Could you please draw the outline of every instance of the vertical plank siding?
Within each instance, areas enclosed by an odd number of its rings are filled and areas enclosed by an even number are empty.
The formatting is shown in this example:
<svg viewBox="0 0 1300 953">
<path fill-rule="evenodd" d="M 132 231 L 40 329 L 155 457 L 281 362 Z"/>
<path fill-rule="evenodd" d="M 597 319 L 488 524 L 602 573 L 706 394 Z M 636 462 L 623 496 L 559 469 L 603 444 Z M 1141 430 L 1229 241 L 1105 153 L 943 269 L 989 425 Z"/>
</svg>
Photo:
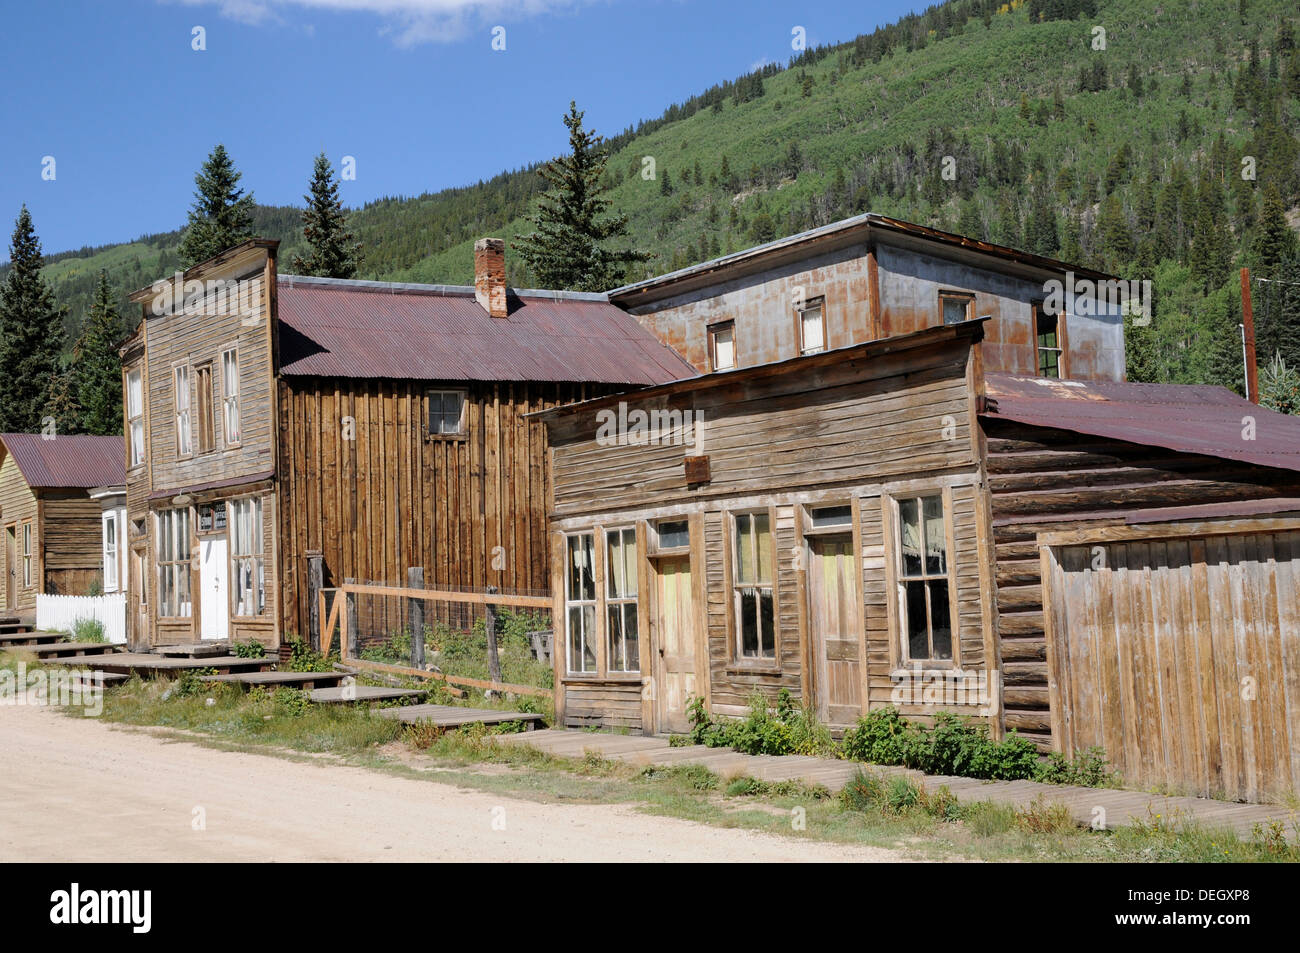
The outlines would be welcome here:
<svg viewBox="0 0 1300 953">
<path fill-rule="evenodd" d="M 987 442 L 987 465 L 996 567 L 997 627 L 1004 683 L 1004 723 L 1048 749 L 1052 743 L 1052 722 L 1049 704 L 1047 654 L 1038 532 L 1089 526 L 1123 525 L 1126 512 L 1141 508 L 1300 496 L 1300 479 L 1293 473 L 1042 428 L 982 417 L 981 423 Z M 1136 653 L 1119 674 L 1108 674 L 1106 684 L 1125 692 L 1134 690 L 1123 681 L 1131 675 L 1130 663 L 1139 669 L 1156 662 Z M 1149 610 L 1149 606 L 1119 602 L 1113 609 L 1123 623 Z M 1157 558 L 1168 558 L 1167 547 Z"/>
<path fill-rule="evenodd" d="M 427 391 L 437 386 L 423 382 L 285 377 L 278 380 L 279 448 L 277 493 L 280 524 L 280 584 L 283 594 L 281 623 L 284 633 L 306 633 L 309 614 L 306 556 L 312 551 L 323 554 L 327 587 L 348 578 L 404 586 L 408 567 L 423 566 L 426 587 L 486 587 L 546 591 L 551 583 L 546 521 L 547 478 L 545 428 L 526 413 L 590 397 L 594 385 L 529 383 L 457 383 L 468 390 L 463 437 L 429 435 Z M 354 440 L 345 439 L 345 424 L 354 428 Z"/>
</svg>

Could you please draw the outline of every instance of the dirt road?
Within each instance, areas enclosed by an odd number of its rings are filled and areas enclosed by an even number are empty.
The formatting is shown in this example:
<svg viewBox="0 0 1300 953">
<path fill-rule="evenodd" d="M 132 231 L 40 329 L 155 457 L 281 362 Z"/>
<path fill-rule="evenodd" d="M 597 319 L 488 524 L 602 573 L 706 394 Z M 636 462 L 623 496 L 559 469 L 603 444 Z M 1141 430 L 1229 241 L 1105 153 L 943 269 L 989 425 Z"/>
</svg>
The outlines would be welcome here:
<svg viewBox="0 0 1300 953">
<path fill-rule="evenodd" d="M 351 767 L 299 763 L 270 756 L 220 751 L 38 708 L 0 706 L 0 861 L 663 861 L 873 861 L 901 859 L 895 852 L 877 848 L 818 844 L 643 815 L 626 806 L 544 804 Z"/>
</svg>

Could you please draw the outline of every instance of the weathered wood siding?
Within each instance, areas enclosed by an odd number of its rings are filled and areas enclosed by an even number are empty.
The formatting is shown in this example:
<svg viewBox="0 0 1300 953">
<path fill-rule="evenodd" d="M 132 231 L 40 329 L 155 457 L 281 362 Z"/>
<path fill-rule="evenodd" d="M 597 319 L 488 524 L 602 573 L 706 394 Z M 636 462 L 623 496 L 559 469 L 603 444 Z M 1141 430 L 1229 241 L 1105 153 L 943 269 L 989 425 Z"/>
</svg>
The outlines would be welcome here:
<svg viewBox="0 0 1300 953">
<path fill-rule="evenodd" d="M 525 414 L 591 396 L 591 385 L 479 383 L 449 385 L 468 389 L 463 437 L 429 435 L 427 392 L 437 386 L 420 382 L 282 377 L 278 383 L 280 442 L 277 491 L 281 524 L 279 573 L 284 592 L 282 623 L 285 632 L 307 633 L 309 620 L 308 553 L 323 554 L 326 587 L 349 579 L 405 586 L 408 567 L 423 566 L 425 587 L 484 587 L 545 592 L 550 586 L 545 517 L 548 479 L 545 428 Z M 346 424 L 356 439 L 344 438 Z"/>
<path fill-rule="evenodd" d="M 0 608 L 10 611 L 35 610 L 35 595 L 41 590 L 39 568 L 39 523 L 37 498 L 26 482 L 12 456 L 4 452 L 0 467 L 0 574 Z M 23 586 L 22 561 L 22 524 L 29 519 L 32 523 L 34 536 L 33 545 L 36 562 L 33 573 L 33 586 Z M 9 566 L 7 554 L 8 547 L 4 534 L 11 526 L 15 531 L 14 547 L 15 565 Z M 13 606 L 7 604 L 8 574 L 12 570 L 15 574 L 14 586 L 17 597 Z"/>
<path fill-rule="evenodd" d="M 1036 533 L 1074 527 L 1123 524 L 1125 512 L 1143 508 L 1300 495 L 1300 482 L 1295 474 L 1065 432 L 982 418 L 988 449 L 987 464 L 996 551 L 997 620 L 1004 684 L 1003 696 L 1005 727 L 1015 728 L 1045 748 L 1052 744 L 1039 552 Z"/>
<path fill-rule="evenodd" d="M 782 687 L 807 699 L 809 646 L 804 527 L 806 509 L 824 505 L 853 505 L 858 520 L 849 528 L 861 577 L 862 633 L 847 662 L 866 658 L 861 696 L 872 705 L 891 704 L 891 676 L 900 668 L 901 649 L 885 565 L 894 549 L 885 515 L 895 494 L 943 493 L 949 502 L 958 666 L 978 669 L 986 660 L 976 517 L 981 475 L 971 426 L 970 341 L 961 336 L 869 357 L 837 355 L 672 392 L 660 397 L 628 396 L 625 410 L 688 410 L 695 415 L 698 444 L 664 441 L 642 445 L 598 439 L 600 405 L 551 418 L 554 491 L 553 526 L 560 534 L 690 517 L 693 523 L 692 572 L 702 583 L 708 667 L 697 663 L 698 692 L 716 713 L 742 714 L 755 690 L 773 700 Z M 731 513 L 756 511 L 769 513 L 774 541 L 775 660 L 758 663 L 738 658 L 731 590 Z M 594 678 L 567 672 L 562 632 L 557 626 L 557 681 L 562 711 L 572 698 L 587 712 Z M 651 586 L 638 591 L 643 666 L 657 656 L 647 621 L 653 614 Z M 707 455 L 711 478 L 705 485 L 686 484 L 685 457 Z M 904 710 L 929 715 L 940 706 L 917 704 Z M 562 580 L 557 576 L 557 606 L 562 604 Z M 638 554 L 643 563 L 649 558 L 643 542 Z"/>
<path fill-rule="evenodd" d="M 92 582 L 102 581 L 102 510 L 99 501 L 90 499 L 85 492 L 62 493 L 58 491 L 45 491 L 42 500 L 42 531 L 44 582 L 46 592 L 63 595 L 88 595 Z"/>
</svg>

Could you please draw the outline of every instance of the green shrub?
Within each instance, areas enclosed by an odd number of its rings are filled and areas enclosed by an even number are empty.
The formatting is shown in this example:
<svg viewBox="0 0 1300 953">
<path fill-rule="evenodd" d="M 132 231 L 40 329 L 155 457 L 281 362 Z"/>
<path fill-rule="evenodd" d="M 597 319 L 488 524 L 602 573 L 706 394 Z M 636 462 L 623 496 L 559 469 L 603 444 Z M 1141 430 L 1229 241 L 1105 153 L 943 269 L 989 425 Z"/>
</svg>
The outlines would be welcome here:
<svg viewBox="0 0 1300 953">
<path fill-rule="evenodd" d="M 75 620 L 70 633 L 72 641 L 84 643 L 106 643 L 105 626 L 101 621 L 95 618 L 80 617 Z"/>
<path fill-rule="evenodd" d="M 275 714 L 287 717 L 300 717 L 304 715 L 311 709 L 312 705 L 306 692 L 299 689 L 287 686 L 278 686 L 271 694 Z"/>
<path fill-rule="evenodd" d="M 236 642 L 233 647 L 235 655 L 242 658 L 260 658 L 265 657 L 266 653 L 265 647 L 255 639 L 250 639 L 245 642 Z"/>
<path fill-rule="evenodd" d="M 858 720 L 858 724 L 846 731 L 841 742 L 841 754 L 850 760 L 889 765 L 903 764 L 917 726 L 906 720 L 892 706 L 873 710 Z"/>
<path fill-rule="evenodd" d="M 1038 764 L 1035 779 L 1046 783 L 1098 787 L 1112 784 L 1117 776 L 1110 767 L 1103 748 L 1092 746 L 1076 754 L 1073 759 L 1066 759 L 1063 755 L 1053 752 Z"/>
<path fill-rule="evenodd" d="M 766 785 L 760 780 L 747 776 L 742 776 L 733 779 L 729 782 L 724 792 L 727 797 L 748 796 L 756 796 L 766 793 Z"/>
<path fill-rule="evenodd" d="M 750 713 L 743 719 L 715 719 L 706 712 L 702 698 L 692 696 L 686 709 L 691 723 L 690 742 L 711 747 L 728 747 L 745 754 L 785 755 L 793 753 L 829 755 L 835 750 L 828 730 L 817 722 L 816 716 L 810 709 L 794 704 L 788 692 L 783 689 L 778 697 L 776 713 L 770 711 L 765 697 L 757 691 L 750 696 Z"/>
<path fill-rule="evenodd" d="M 182 698 L 194 697 L 212 690 L 212 684 L 201 681 L 202 676 L 216 674 L 216 669 L 209 667 L 183 670 L 170 690 L 170 694 L 175 697 Z"/>
<path fill-rule="evenodd" d="M 859 812 L 878 809 L 884 800 L 884 787 L 879 776 L 863 772 L 859 769 L 843 788 L 839 796 L 841 804 L 848 809 Z"/>
<path fill-rule="evenodd" d="M 332 663 L 311 647 L 309 643 L 301 638 L 292 637 L 286 640 L 290 650 L 290 657 L 286 667 L 288 671 L 299 672 L 326 672 L 334 670 Z"/>
</svg>

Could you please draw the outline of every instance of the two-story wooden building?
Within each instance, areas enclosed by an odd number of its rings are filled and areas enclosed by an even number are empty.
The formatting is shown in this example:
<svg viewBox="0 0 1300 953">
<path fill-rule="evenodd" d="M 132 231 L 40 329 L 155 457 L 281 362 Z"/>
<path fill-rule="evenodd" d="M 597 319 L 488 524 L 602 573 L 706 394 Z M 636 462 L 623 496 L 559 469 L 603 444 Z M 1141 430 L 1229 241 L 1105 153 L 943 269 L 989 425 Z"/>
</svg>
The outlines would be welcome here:
<svg viewBox="0 0 1300 953">
<path fill-rule="evenodd" d="M 870 708 L 892 704 L 914 718 L 952 710 L 984 720 L 996 735 L 1012 729 L 1066 753 L 1101 744 L 1130 781 L 1254 797 L 1300 789 L 1300 718 L 1293 704 L 1300 660 L 1300 420 L 1263 410 L 1223 389 L 1124 383 L 1121 314 L 1115 303 L 1075 300 L 1074 309 L 1048 309 L 1053 280 L 1091 280 L 1065 265 L 867 217 L 610 293 L 705 372 L 699 377 L 547 411 L 554 485 L 552 529 L 557 712 L 566 725 L 620 725 L 648 732 L 681 731 L 692 694 L 717 714 L 743 715 L 750 695 L 790 689 L 832 726 L 845 727 Z"/>
<path fill-rule="evenodd" d="M 603 296 L 506 288 L 503 242 L 489 238 L 477 244 L 475 287 L 433 286 L 279 276 L 276 241 L 254 239 L 132 295 L 144 318 L 122 348 L 126 430 L 130 632 L 134 646 L 230 638 L 276 644 L 286 635 L 308 635 L 314 560 L 325 586 L 349 580 L 405 585 L 411 567 L 423 568 L 425 586 L 544 588 L 548 583 L 545 504 L 548 482 L 544 428 L 524 415 L 553 405 L 691 375 L 692 368 Z"/>
</svg>

